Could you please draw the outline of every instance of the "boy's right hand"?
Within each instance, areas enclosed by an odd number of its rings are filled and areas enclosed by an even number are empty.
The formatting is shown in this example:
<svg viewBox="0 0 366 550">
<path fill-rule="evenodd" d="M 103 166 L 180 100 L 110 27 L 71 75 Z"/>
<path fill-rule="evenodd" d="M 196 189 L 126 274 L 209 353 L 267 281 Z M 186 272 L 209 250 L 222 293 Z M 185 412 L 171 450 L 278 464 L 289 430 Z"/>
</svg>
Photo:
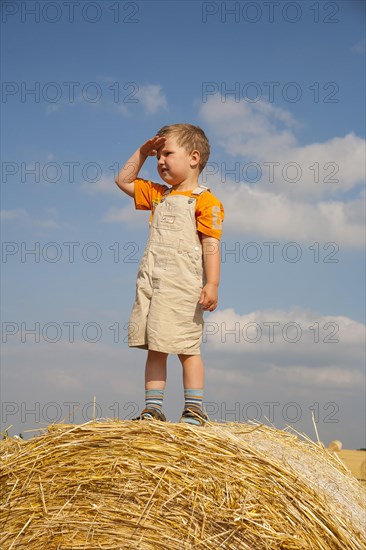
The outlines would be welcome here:
<svg viewBox="0 0 366 550">
<path fill-rule="evenodd" d="M 137 177 L 141 168 L 148 156 L 156 156 L 158 149 L 162 147 L 166 141 L 167 138 L 162 136 L 154 136 L 154 137 L 145 142 L 130 158 L 121 169 L 115 180 L 116 183 L 121 190 L 131 197 L 135 197 L 134 181 Z"/>
<path fill-rule="evenodd" d="M 140 147 L 140 151 L 143 155 L 148 156 L 156 156 L 157 152 L 158 149 L 165 143 L 167 138 L 162 136 L 155 136 L 147 141 Z"/>
</svg>

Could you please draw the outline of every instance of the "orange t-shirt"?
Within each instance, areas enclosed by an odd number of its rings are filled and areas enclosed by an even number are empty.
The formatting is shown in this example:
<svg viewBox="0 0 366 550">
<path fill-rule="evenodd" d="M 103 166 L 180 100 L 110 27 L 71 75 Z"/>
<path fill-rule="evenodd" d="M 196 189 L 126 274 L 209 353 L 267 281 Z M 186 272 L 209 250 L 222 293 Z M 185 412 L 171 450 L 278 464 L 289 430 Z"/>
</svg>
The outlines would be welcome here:
<svg viewBox="0 0 366 550">
<path fill-rule="evenodd" d="M 195 210 L 197 230 L 205 235 L 215 238 L 219 240 L 222 234 L 222 223 L 224 219 L 224 209 L 222 204 L 211 192 L 207 191 L 202 193 L 196 197 L 196 206 Z M 149 180 L 139 178 L 134 180 L 135 202 L 136 209 L 141 210 L 153 210 L 149 220 L 151 221 L 156 205 L 160 202 L 164 193 L 168 188 L 167 186 L 154 183 Z M 181 194 L 179 195 L 191 196 L 193 190 L 183 191 L 172 189 L 170 195 Z"/>
</svg>

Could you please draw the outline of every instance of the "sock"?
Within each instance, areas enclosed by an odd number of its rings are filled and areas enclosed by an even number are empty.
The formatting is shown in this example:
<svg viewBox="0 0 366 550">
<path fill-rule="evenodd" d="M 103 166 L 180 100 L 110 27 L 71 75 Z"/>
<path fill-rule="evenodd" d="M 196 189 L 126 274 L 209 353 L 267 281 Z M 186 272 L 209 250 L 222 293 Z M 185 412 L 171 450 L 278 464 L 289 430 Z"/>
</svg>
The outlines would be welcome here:
<svg viewBox="0 0 366 550">
<path fill-rule="evenodd" d="M 149 408 L 147 409 L 153 408 L 161 412 L 162 410 L 163 401 L 164 397 L 164 390 L 158 389 L 154 389 L 150 390 L 145 390 L 145 408 Z"/>
<path fill-rule="evenodd" d="M 184 389 L 185 408 L 189 408 L 191 406 L 198 408 L 202 410 L 203 393 L 203 389 Z"/>
<path fill-rule="evenodd" d="M 185 401 L 184 408 L 197 408 L 202 411 L 203 389 L 184 389 L 184 397 Z M 185 418 L 181 421 L 200 426 L 200 422 L 196 419 L 192 418 Z"/>
</svg>

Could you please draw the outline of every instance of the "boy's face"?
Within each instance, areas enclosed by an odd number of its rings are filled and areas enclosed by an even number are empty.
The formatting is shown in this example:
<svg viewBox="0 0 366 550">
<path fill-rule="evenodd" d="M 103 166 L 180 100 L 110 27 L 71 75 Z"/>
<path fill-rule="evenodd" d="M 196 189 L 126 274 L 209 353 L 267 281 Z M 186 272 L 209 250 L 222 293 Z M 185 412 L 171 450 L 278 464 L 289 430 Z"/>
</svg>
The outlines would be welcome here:
<svg viewBox="0 0 366 550">
<path fill-rule="evenodd" d="M 163 181 L 173 186 L 176 186 L 185 181 L 189 182 L 192 177 L 196 176 L 196 167 L 198 171 L 199 155 L 198 151 L 193 151 L 192 153 L 188 153 L 185 148 L 178 145 L 175 138 L 171 137 L 168 137 L 163 145 L 157 150 L 158 172 Z"/>
</svg>

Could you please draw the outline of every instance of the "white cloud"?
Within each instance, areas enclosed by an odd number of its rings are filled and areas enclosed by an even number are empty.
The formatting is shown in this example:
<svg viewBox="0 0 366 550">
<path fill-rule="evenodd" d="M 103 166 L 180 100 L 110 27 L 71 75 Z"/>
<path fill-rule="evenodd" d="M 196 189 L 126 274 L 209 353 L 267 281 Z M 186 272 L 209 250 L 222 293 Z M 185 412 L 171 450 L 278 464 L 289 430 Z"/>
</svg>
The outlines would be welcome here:
<svg viewBox="0 0 366 550">
<path fill-rule="evenodd" d="M 353 45 L 351 49 L 352 52 L 357 54 L 361 54 L 365 53 L 366 49 L 366 40 L 365 38 L 361 38 L 358 42 Z"/>
<path fill-rule="evenodd" d="M 233 329 L 236 321 L 241 324 L 240 330 L 248 322 L 262 324 L 263 336 L 257 343 L 233 342 L 233 335 L 227 334 L 226 343 L 221 341 L 225 327 L 220 327 L 221 335 L 214 334 L 202 351 L 206 367 L 205 403 L 208 403 L 210 418 L 244 422 L 251 417 L 263 422 L 267 416 L 278 428 L 295 422 L 297 429 L 309 434 L 314 432 L 311 414 L 315 410 L 321 440 L 338 439 L 352 441 L 350 449 L 362 446 L 363 425 L 360 413 L 363 406 L 363 349 L 364 326 L 347 317 L 322 316 L 312 311 L 294 310 L 288 311 L 277 310 L 257 311 L 243 316 L 232 310 L 217 311 L 208 317 L 209 322 L 226 323 L 226 329 Z M 20 335 L 11 337 L 4 347 L 2 383 L 6 398 L 3 404 L 4 429 L 10 425 L 12 434 L 44 426 L 55 420 L 80 423 L 91 419 L 93 397 L 96 396 L 97 412 L 102 416 L 112 418 L 117 414 L 122 420 L 136 415 L 143 405 L 143 376 L 146 353 L 138 350 L 130 350 L 121 342 L 113 345 L 108 312 L 103 311 L 103 339 L 95 344 L 76 339 L 72 342 L 63 340 L 50 344 L 42 338 L 40 343 L 34 343 L 30 334 L 25 344 L 20 343 Z M 181 369 L 177 358 L 170 356 L 168 384 L 164 404 L 164 409 L 168 419 L 177 421 L 183 405 L 183 394 Z M 278 340 L 286 323 L 300 323 L 304 337 L 295 343 Z M 280 326 L 273 343 L 268 343 L 268 329 L 263 322 L 280 322 Z M 334 326 L 323 327 L 327 322 L 339 324 L 339 332 L 332 336 Z M 319 343 L 314 343 L 315 322 L 319 323 Z M 324 343 L 323 339 L 338 336 L 339 343 Z M 69 420 L 69 412 L 74 412 L 71 403 L 78 404 L 73 418 Z M 294 332 L 288 327 L 287 337 L 294 338 Z M 252 338 L 255 332 L 248 329 L 247 335 Z"/>
<path fill-rule="evenodd" d="M 335 242 L 340 246 L 354 247 L 363 246 L 365 237 L 364 230 L 364 202 L 363 198 L 356 199 L 347 203 L 339 201 L 320 201 L 315 204 L 289 197 L 281 193 L 277 194 L 269 192 L 243 184 L 237 186 L 232 184 L 225 187 L 225 193 L 222 198 L 225 209 L 224 233 L 241 233 L 249 236 L 260 236 L 270 240 L 274 238 L 292 240 L 302 242 L 318 241 Z"/>
<path fill-rule="evenodd" d="M 39 384 L 41 379 L 46 387 L 54 389 L 78 391 L 82 388 L 92 387 L 97 380 L 99 385 L 102 379 L 104 381 L 103 386 L 112 389 L 114 384 L 113 378 L 104 377 L 107 371 L 116 367 L 120 362 L 121 355 L 126 354 L 126 349 L 122 350 L 116 346 L 109 345 L 101 341 L 93 343 L 79 340 L 71 341 L 67 340 L 68 331 L 64 330 L 65 339 L 55 342 L 48 342 L 43 339 L 38 343 L 33 343 L 29 337 L 26 343 L 21 344 L 13 343 L 10 336 L 5 353 L 7 366 L 12 368 L 7 375 L 13 381 L 18 375 L 12 370 L 23 371 L 23 377 L 30 382 L 33 378 L 32 370 L 25 366 L 31 361 L 34 367 L 38 364 L 39 374 Z M 102 364 L 104 375 L 99 369 Z M 127 379 L 124 384 L 128 386 Z"/>
<path fill-rule="evenodd" d="M 122 104 L 117 104 L 115 107 L 116 111 L 120 114 L 124 116 L 129 116 L 129 111 L 126 105 Z"/>
<path fill-rule="evenodd" d="M 143 107 L 146 113 L 150 115 L 155 113 L 159 110 L 167 110 L 167 101 L 165 96 L 162 90 L 162 86 L 150 84 L 145 86 L 140 86 L 136 95 Z"/>
<path fill-rule="evenodd" d="M 126 223 L 129 227 L 142 228 L 148 226 L 148 222 L 151 212 L 147 211 L 135 210 L 133 203 L 125 206 L 121 208 L 115 207 L 111 207 L 105 214 L 102 219 L 103 222 L 110 223 Z"/>
<path fill-rule="evenodd" d="M 101 178 L 94 182 L 89 182 L 85 181 L 80 185 L 81 190 L 86 192 L 92 195 L 103 194 L 109 194 L 117 197 L 122 195 L 122 191 L 118 188 L 115 182 L 113 177 L 102 176 Z"/>
<path fill-rule="evenodd" d="M 228 155 L 242 159 L 238 167 L 239 175 L 238 181 L 250 183 L 258 181 L 257 185 L 267 185 L 267 189 L 290 196 L 312 198 L 331 196 L 353 188 L 365 180 L 365 140 L 352 133 L 342 137 L 335 137 L 323 143 L 314 143 L 303 146 L 299 145 L 295 133 L 296 123 L 290 113 L 267 102 L 259 101 L 255 103 L 237 102 L 230 98 L 223 102 L 216 94 L 201 106 L 201 116 L 208 128 Z M 250 161 L 259 164 L 258 172 L 249 173 L 247 166 Z M 231 160 L 227 165 L 232 170 L 234 164 Z M 221 168 L 221 181 L 224 174 L 225 166 Z"/>
<path fill-rule="evenodd" d="M 101 176 L 101 178 L 94 182 L 83 181 L 80 186 L 82 190 L 92 195 L 103 194 L 112 195 L 116 197 L 123 197 L 124 193 L 118 188 L 114 181 L 114 177 Z M 139 177 L 146 179 L 150 179 L 154 180 L 154 177 L 151 177 L 149 169 L 142 168 L 139 173 Z"/>
<path fill-rule="evenodd" d="M 272 378 L 278 373 L 282 380 L 305 383 L 309 386 L 327 386 L 346 388 L 357 388 L 364 382 L 363 366 L 364 358 L 365 325 L 344 316 L 329 316 L 302 309 L 282 310 L 268 310 L 256 311 L 243 315 L 237 314 L 233 308 L 213 312 L 205 323 L 204 341 L 211 352 L 222 353 L 227 357 L 244 357 L 248 367 L 242 368 L 240 359 L 232 362 L 234 370 L 239 370 L 244 377 L 253 378 L 254 373 Z"/>
<path fill-rule="evenodd" d="M 272 160 L 285 148 L 287 149 L 295 145 L 296 141 L 291 129 L 295 123 L 290 113 L 269 103 L 259 101 L 254 103 L 238 102 L 230 98 L 222 102 L 220 96 L 215 95 L 201 106 L 201 116 L 205 122 L 217 136 L 217 140 L 227 153 L 233 156 L 247 157 L 253 160 L 260 158 Z M 260 143 L 261 149 L 257 150 Z"/>
<path fill-rule="evenodd" d="M 135 105 L 141 105 L 146 114 L 153 115 L 161 110 L 166 110 L 168 106 L 166 97 L 162 90 L 162 85 L 154 84 L 139 85 L 135 82 L 126 83 L 124 86 L 120 86 L 118 79 L 113 79 L 113 85 L 110 85 L 111 77 L 102 77 L 99 82 L 90 83 L 90 87 L 83 88 L 82 90 L 78 88 L 69 90 L 66 88 L 60 90 L 60 98 L 56 101 L 49 101 L 45 108 L 45 114 L 51 115 L 67 107 L 72 107 L 85 105 L 94 109 L 103 108 L 110 112 L 113 112 L 126 117 L 130 116 Z"/>
<path fill-rule="evenodd" d="M 27 217 L 27 212 L 23 209 L 15 209 L 11 210 L 3 210 L 0 212 L 2 221 L 15 221 Z"/>
<path fill-rule="evenodd" d="M 250 374 L 242 372 L 238 372 L 234 370 L 226 369 L 224 376 L 225 380 L 225 384 L 238 386 L 241 385 L 246 386 L 252 383 L 252 377 Z M 208 367 L 209 371 L 210 381 L 215 384 L 222 384 L 223 376 L 223 369 L 213 368 L 215 367 Z"/>
<path fill-rule="evenodd" d="M 50 218 L 46 219 L 40 219 L 34 218 L 24 209 L 14 209 L 12 210 L 2 210 L 0 213 L 2 221 L 7 222 L 22 222 L 24 225 L 49 229 L 57 229 L 61 227 L 57 222 Z M 53 214 L 55 212 L 47 212 Z"/>
<path fill-rule="evenodd" d="M 337 387 L 346 389 L 349 388 L 359 387 L 365 384 L 365 379 L 363 374 L 359 371 L 349 371 L 345 368 L 340 368 L 336 366 L 319 367 L 315 369 L 307 366 L 296 366 L 287 368 L 277 367 L 271 369 L 271 376 L 283 380 L 303 385 L 310 386 L 326 387 L 333 388 Z"/>
<path fill-rule="evenodd" d="M 141 369 L 132 369 L 128 365 L 131 360 L 131 351 L 125 348 L 121 348 L 121 344 L 112 346 L 102 342 L 91 343 L 77 340 L 71 342 L 63 340 L 51 344 L 42 340 L 40 343 L 9 343 L 4 350 L 2 376 L 2 385 L 4 393 L 2 423 L 7 426 L 13 425 L 12 433 L 23 432 L 28 429 L 41 428 L 54 420 L 81 423 L 91 419 L 93 398 L 96 397 L 98 416 L 109 417 L 118 416 L 122 419 L 129 418 L 132 413 L 137 414 L 140 407 L 137 402 L 143 395 L 143 359 L 141 354 Z M 70 411 L 75 418 L 69 419 Z"/>
<path fill-rule="evenodd" d="M 73 107 L 83 105 L 94 107 L 98 107 L 100 103 L 100 100 L 94 101 L 90 100 L 87 95 L 85 95 L 81 92 L 76 90 L 75 93 L 70 92 L 70 96 L 66 89 L 62 89 L 62 93 L 60 97 L 57 101 L 48 102 L 45 108 L 46 115 L 50 115 L 61 110 L 61 108 L 69 107 Z"/>
<path fill-rule="evenodd" d="M 316 142 L 303 146 L 299 145 L 295 133 L 297 124 L 290 113 L 267 102 L 236 102 L 231 98 L 222 103 L 220 96 L 215 95 L 201 106 L 201 116 L 208 128 L 209 135 L 213 136 L 224 150 L 227 156 L 220 165 L 208 164 L 202 182 L 220 193 L 220 185 L 224 193 L 223 199 L 226 215 L 224 231 L 263 236 L 270 239 L 279 238 L 301 241 L 332 241 L 344 246 L 364 246 L 364 193 L 361 185 L 365 179 L 365 140 L 352 133 L 342 137 L 334 137 L 323 143 Z M 344 193 L 352 191 L 352 200 L 343 200 Z"/>
<path fill-rule="evenodd" d="M 46 114 L 51 114 L 55 112 L 59 111 L 60 107 L 61 107 L 60 103 L 50 103 L 52 104 L 47 104 L 46 109 Z"/>
</svg>

